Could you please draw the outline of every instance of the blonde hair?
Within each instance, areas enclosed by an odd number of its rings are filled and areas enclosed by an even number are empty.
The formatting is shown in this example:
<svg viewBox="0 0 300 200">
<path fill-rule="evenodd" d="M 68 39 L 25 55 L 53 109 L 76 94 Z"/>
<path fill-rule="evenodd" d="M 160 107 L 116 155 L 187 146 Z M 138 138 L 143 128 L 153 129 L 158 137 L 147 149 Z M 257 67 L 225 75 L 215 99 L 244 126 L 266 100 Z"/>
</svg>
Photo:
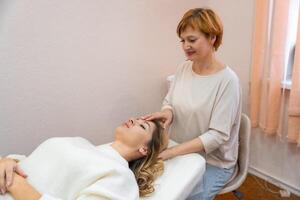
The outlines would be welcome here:
<svg viewBox="0 0 300 200">
<path fill-rule="evenodd" d="M 133 172 L 135 176 L 139 189 L 139 193 L 141 197 L 146 196 L 153 192 L 154 192 L 154 188 L 153 184 L 156 178 L 161 175 L 164 169 L 164 165 L 162 160 L 160 160 L 157 158 L 160 152 L 164 146 L 163 133 L 163 129 L 161 125 L 156 119 L 151 122 L 155 122 L 156 128 L 153 133 L 152 138 L 152 139 L 148 144 L 148 155 L 137 160 L 133 161 L 132 160 L 129 164 L 130 168 Z"/>
<path fill-rule="evenodd" d="M 178 25 L 177 28 L 177 34 L 180 38 L 182 32 L 188 27 L 190 27 L 203 33 L 208 38 L 216 37 L 216 39 L 213 46 L 214 46 L 215 50 L 217 50 L 219 46 L 220 46 L 222 42 L 223 32 L 223 26 L 221 20 L 213 10 L 206 8 L 194 8 L 196 9 L 191 9 L 185 13 Z"/>
</svg>

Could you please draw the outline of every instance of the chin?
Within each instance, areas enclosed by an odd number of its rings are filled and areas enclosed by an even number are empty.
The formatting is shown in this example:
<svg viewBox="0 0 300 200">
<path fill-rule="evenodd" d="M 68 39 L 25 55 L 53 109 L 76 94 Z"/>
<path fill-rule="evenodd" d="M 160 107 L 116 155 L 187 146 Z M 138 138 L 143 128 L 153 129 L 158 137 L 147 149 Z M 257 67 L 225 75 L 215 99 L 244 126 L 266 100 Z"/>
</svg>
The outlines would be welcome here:
<svg viewBox="0 0 300 200">
<path fill-rule="evenodd" d="M 194 58 L 192 57 L 188 57 L 187 55 L 187 60 L 194 61 Z"/>
<path fill-rule="evenodd" d="M 122 134 L 124 131 L 124 127 L 120 126 L 116 128 L 114 132 L 115 139 L 119 138 Z"/>
</svg>

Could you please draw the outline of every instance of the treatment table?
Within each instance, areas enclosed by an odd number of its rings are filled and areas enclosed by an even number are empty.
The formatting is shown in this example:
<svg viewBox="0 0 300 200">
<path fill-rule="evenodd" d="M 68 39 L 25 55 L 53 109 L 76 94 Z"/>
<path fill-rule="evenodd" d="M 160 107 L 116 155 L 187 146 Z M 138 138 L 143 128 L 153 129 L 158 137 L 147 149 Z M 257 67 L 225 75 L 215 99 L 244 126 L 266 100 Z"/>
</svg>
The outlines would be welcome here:
<svg viewBox="0 0 300 200">
<path fill-rule="evenodd" d="M 201 189 L 199 183 L 202 179 L 205 171 L 205 160 L 200 154 L 194 153 L 184 155 L 175 157 L 164 162 L 164 171 L 162 175 L 155 180 L 154 186 L 155 190 L 150 196 L 146 197 L 140 198 L 140 200 L 183 200 L 187 198 L 193 190 L 193 189 L 197 190 Z M 169 147 L 176 145 L 177 143 L 171 140 L 169 142 Z"/>
</svg>

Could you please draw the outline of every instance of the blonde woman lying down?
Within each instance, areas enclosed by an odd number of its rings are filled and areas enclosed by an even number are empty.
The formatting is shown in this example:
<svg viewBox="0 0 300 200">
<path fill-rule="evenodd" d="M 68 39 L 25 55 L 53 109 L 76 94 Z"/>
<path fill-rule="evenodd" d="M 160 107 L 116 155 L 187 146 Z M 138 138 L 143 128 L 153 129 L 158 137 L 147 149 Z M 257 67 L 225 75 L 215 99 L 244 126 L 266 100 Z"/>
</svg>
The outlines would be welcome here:
<svg viewBox="0 0 300 200">
<path fill-rule="evenodd" d="M 153 181 L 163 170 L 163 162 L 156 159 L 161 149 L 166 146 L 163 131 L 160 124 L 156 121 L 147 121 L 140 119 L 131 119 L 115 129 L 115 140 L 110 144 L 106 144 L 98 146 L 94 146 L 88 141 L 80 137 L 68 138 L 52 138 L 47 140 L 38 146 L 29 156 L 18 163 L 14 160 L 9 158 L 4 158 L 0 160 L 0 188 L 1 192 L 0 199 L 5 200 L 13 199 L 18 200 L 105 200 L 137 200 L 140 196 L 144 196 L 153 192 Z M 27 174 L 28 178 L 24 178 Z"/>
</svg>

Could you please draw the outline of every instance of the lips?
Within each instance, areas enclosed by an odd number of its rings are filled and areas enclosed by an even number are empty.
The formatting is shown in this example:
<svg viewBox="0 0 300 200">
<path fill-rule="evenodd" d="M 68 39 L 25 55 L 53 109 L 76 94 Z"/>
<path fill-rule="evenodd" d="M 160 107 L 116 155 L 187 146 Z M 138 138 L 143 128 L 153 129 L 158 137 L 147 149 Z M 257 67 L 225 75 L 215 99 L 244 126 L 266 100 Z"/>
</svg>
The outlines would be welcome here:
<svg viewBox="0 0 300 200">
<path fill-rule="evenodd" d="M 129 126 L 126 122 L 121 125 L 124 126 L 127 128 L 129 128 Z"/>
<path fill-rule="evenodd" d="M 126 128 L 130 128 L 131 123 L 128 121 L 126 123 L 125 121 L 122 125 L 126 127 Z"/>
<path fill-rule="evenodd" d="M 195 52 L 196 51 L 189 51 L 191 52 L 186 52 L 186 55 L 189 56 L 193 55 Z"/>
</svg>

